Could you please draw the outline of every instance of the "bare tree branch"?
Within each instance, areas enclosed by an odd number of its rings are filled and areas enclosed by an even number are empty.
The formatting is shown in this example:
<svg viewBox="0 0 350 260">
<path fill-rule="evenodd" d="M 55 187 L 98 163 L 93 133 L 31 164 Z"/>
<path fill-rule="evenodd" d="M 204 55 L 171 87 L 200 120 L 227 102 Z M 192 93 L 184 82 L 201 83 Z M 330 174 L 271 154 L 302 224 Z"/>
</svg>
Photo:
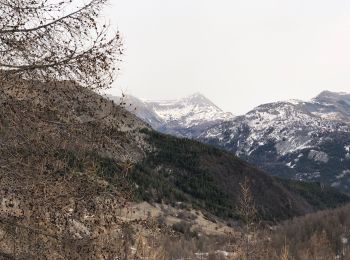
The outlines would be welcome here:
<svg viewBox="0 0 350 260">
<path fill-rule="evenodd" d="M 92 89 L 108 88 L 114 80 L 118 70 L 116 67 L 123 53 L 122 42 L 119 32 L 112 33 L 107 25 L 98 20 L 100 12 L 107 0 L 91 0 L 82 6 L 77 5 L 78 1 L 70 0 L 63 0 L 59 2 L 52 0 L 0 0 L 0 80 L 13 83 L 17 80 L 38 80 L 42 82 L 62 80 L 79 82 L 82 86 Z"/>
</svg>

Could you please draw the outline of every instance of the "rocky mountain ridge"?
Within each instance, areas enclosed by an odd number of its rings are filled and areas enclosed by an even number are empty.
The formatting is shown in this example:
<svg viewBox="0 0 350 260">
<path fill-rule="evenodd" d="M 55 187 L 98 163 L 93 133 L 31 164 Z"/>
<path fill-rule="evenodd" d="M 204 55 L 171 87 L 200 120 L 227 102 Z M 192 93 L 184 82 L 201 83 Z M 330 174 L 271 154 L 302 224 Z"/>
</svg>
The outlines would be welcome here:
<svg viewBox="0 0 350 260">
<path fill-rule="evenodd" d="M 350 143 L 350 95 L 345 93 L 336 93 L 325 91 L 312 100 L 307 102 L 295 100 L 265 104 L 257 107 L 246 114 L 235 118 L 231 121 L 220 124 L 210 128 L 197 137 L 202 141 L 223 147 L 246 159 L 273 174 L 294 179 L 307 180 L 323 182 L 345 191 L 350 191 L 350 157 L 348 152 Z"/>
</svg>

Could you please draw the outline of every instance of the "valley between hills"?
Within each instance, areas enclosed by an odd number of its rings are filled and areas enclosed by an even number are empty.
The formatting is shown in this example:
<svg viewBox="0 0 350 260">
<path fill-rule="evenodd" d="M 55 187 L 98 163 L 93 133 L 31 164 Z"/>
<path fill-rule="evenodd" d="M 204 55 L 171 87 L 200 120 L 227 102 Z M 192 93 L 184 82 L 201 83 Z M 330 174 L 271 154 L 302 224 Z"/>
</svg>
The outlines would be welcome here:
<svg viewBox="0 0 350 260">
<path fill-rule="evenodd" d="M 1 142 L 1 235 L 0 251 L 3 257 L 12 258 L 15 242 L 17 255 L 33 258 L 40 256 L 51 259 L 60 258 L 102 259 L 117 255 L 132 257 L 142 254 L 159 259 L 172 259 L 175 255 L 194 257 L 201 252 L 208 256 L 238 259 L 247 252 L 242 247 L 246 236 L 255 236 L 248 244 L 257 259 L 278 258 L 285 245 L 280 243 L 278 235 L 288 231 L 295 221 L 301 221 L 301 225 L 318 220 L 321 213 L 326 215 L 317 229 L 297 236 L 313 236 L 317 239 L 325 239 L 323 234 L 318 228 L 327 227 L 329 219 L 336 218 L 338 222 L 349 208 L 331 210 L 350 201 L 349 196 L 333 187 L 315 182 L 306 182 L 273 176 L 241 159 L 231 152 L 193 140 L 160 133 L 118 104 L 72 82 L 58 82 L 52 85 L 38 83 L 34 86 L 24 81 L 20 85 L 8 87 L 1 97 L 0 130 Z M 337 242 L 344 234 L 337 234 L 329 254 L 336 254 L 340 248 Z M 293 254 L 306 253 L 295 244 L 294 239 L 289 242 Z M 179 245 L 186 245 L 184 251 L 173 251 Z M 148 250 L 138 248 L 146 242 Z M 266 235 L 270 240 L 263 239 Z"/>
</svg>

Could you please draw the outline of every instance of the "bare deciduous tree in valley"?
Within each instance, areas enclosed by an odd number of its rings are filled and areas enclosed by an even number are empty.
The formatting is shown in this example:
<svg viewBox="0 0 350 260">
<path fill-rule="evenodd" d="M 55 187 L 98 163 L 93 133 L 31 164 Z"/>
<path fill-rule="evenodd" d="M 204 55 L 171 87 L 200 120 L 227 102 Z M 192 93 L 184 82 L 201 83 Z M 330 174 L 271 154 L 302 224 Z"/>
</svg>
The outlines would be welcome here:
<svg viewBox="0 0 350 260">
<path fill-rule="evenodd" d="M 244 226 L 244 256 L 246 260 L 251 259 L 251 255 L 252 251 L 250 246 L 251 240 L 250 242 L 251 237 L 254 233 L 253 231 L 253 227 L 257 219 L 257 211 L 254 200 L 251 190 L 251 186 L 248 178 L 245 176 L 244 181 L 240 184 L 240 190 L 241 194 L 238 203 L 238 211 L 245 225 Z"/>
</svg>

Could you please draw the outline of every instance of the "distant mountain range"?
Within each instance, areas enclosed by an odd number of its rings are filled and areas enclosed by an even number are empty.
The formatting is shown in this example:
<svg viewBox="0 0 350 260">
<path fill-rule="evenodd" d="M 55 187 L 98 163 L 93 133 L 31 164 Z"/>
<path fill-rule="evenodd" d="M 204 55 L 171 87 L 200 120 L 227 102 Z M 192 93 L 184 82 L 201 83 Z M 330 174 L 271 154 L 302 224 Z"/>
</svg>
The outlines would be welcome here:
<svg viewBox="0 0 350 260">
<path fill-rule="evenodd" d="M 244 115 L 235 117 L 230 113 L 226 113 L 201 94 L 196 94 L 182 99 L 170 101 L 142 101 L 133 97 L 126 98 L 126 106 L 155 129 L 161 132 L 196 139 L 228 150 L 274 175 L 293 179 L 315 181 L 332 186 L 344 191 L 350 192 L 350 94 L 325 91 L 310 101 L 291 100 L 260 105 Z"/>
</svg>

